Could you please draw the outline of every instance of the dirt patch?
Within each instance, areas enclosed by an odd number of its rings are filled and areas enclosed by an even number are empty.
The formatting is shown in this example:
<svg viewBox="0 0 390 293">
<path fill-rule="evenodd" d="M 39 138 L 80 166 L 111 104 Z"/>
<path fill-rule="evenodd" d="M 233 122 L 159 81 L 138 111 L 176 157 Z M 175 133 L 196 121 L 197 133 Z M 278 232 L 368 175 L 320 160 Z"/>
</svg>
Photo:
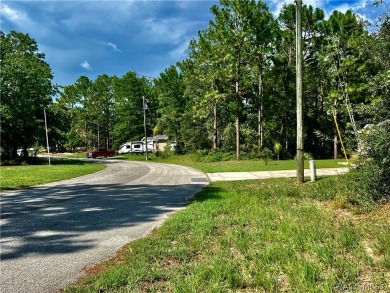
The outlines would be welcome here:
<svg viewBox="0 0 390 293">
<path fill-rule="evenodd" d="M 83 267 L 83 269 L 82 269 L 87 276 L 96 275 L 97 275 L 101 272 L 107 269 L 110 266 L 107 264 L 99 264 L 95 265 L 88 265 Z"/>
</svg>

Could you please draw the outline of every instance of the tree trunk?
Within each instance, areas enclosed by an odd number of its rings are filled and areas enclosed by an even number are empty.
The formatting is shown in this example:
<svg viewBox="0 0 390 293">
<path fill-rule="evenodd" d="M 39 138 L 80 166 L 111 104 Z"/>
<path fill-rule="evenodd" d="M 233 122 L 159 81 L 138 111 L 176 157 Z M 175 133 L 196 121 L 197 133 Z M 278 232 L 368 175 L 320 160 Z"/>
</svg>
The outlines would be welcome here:
<svg viewBox="0 0 390 293">
<path fill-rule="evenodd" d="M 87 133 L 87 123 L 85 119 L 84 126 L 84 144 L 86 149 L 88 148 Z"/>
<path fill-rule="evenodd" d="M 240 160 L 240 128 L 239 111 L 239 84 L 237 80 L 236 82 L 236 159 L 239 160 Z"/>
<path fill-rule="evenodd" d="M 241 55 L 240 51 L 242 43 L 237 51 L 236 70 L 236 80 L 235 87 L 236 107 L 236 159 L 238 160 L 242 159 L 240 157 L 240 123 L 239 114 L 240 116 L 239 109 L 239 89 L 240 71 Z"/>
<path fill-rule="evenodd" d="M 261 148 L 263 145 L 263 86 L 262 75 L 260 72 L 259 76 L 258 91 L 259 96 L 259 100 L 258 117 L 258 143 Z"/>
<path fill-rule="evenodd" d="M 335 124 L 334 131 L 333 148 L 333 155 L 334 159 L 337 159 L 338 157 L 338 145 L 337 147 L 338 141 L 338 137 L 336 125 Z M 337 123 L 337 110 L 334 111 L 335 119 L 335 123 Z M 334 107 L 336 110 L 337 103 L 337 99 L 335 99 L 334 102 Z"/>
<path fill-rule="evenodd" d="M 333 158 L 336 159 L 338 158 L 338 141 L 337 130 L 335 130 L 335 133 L 333 141 Z"/>
<path fill-rule="evenodd" d="M 263 112 L 263 108 L 262 103 L 258 109 L 258 144 L 261 148 L 263 144 L 263 125 L 262 121 L 263 119 L 263 115 L 262 110 Z"/>
<path fill-rule="evenodd" d="M 215 100 L 214 104 L 213 115 L 214 115 L 213 130 L 213 148 L 216 149 L 217 149 L 218 145 L 218 138 L 217 121 L 217 103 Z"/>
</svg>

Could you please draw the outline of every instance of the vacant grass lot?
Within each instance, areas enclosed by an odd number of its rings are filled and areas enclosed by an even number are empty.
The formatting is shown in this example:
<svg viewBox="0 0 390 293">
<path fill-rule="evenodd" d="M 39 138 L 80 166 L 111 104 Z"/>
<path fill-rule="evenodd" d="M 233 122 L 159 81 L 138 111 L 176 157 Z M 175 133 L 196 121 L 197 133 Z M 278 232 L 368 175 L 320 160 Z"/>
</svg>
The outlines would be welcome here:
<svg viewBox="0 0 390 293">
<path fill-rule="evenodd" d="M 86 162 L 75 160 L 52 159 L 50 167 L 46 159 L 40 159 L 39 165 L 13 166 L 0 166 L 0 188 L 3 190 L 18 189 L 41 184 L 77 177 L 99 171 L 105 168 L 105 165 L 99 164 L 93 164 Z"/>
<path fill-rule="evenodd" d="M 292 170 L 296 169 L 296 160 L 291 160 L 269 161 L 267 165 L 263 160 L 220 161 L 222 162 L 195 162 L 195 159 L 193 155 L 172 156 L 166 158 L 156 157 L 151 154 L 151 161 L 154 162 L 169 163 L 182 165 L 195 168 L 207 173 L 224 172 L 243 172 L 262 171 L 285 170 Z M 325 168 L 342 167 L 338 163 L 344 160 L 315 160 L 316 166 L 318 168 Z M 145 155 L 127 154 L 125 155 L 119 155 L 114 158 L 118 159 L 137 161 L 145 161 Z M 305 160 L 305 168 L 309 168 L 309 162 Z"/>
<path fill-rule="evenodd" d="M 111 260 L 97 266 L 86 268 L 88 277 L 80 281 L 78 285 L 68 288 L 65 292 L 388 292 L 390 275 L 390 208 L 388 204 L 369 214 L 356 214 L 338 207 L 336 193 L 337 177 L 329 177 L 316 182 L 297 186 L 294 179 L 280 179 L 213 183 L 201 191 L 185 210 L 178 212 L 147 237 L 128 244 Z"/>
</svg>

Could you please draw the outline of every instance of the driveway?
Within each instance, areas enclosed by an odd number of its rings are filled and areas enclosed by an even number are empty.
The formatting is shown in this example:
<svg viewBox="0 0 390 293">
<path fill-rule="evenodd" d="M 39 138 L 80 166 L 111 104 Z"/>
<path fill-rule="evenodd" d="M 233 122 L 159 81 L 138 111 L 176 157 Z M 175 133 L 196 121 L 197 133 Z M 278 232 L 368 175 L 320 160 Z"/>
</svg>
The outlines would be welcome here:
<svg viewBox="0 0 390 293">
<path fill-rule="evenodd" d="M 154 228 L 162 223 L 169 214 L 183 208 L 191 197 L 209 183 L 207 176 L 198 170 L 181 166 L 146 162 L 132 162 L 116 160 L 103 160 L 108 165 L 105 170 L 92 174 L 68 180 L 38 186 L 18 191 L 3 192 L 1 196 L 1 253 L 0 292 L 55 292 L 65 287 L 84 275 L 83 268 L 99 263 L 109 258 L 120 248 L 128 242 L 145 236 Z"/>
</svg>

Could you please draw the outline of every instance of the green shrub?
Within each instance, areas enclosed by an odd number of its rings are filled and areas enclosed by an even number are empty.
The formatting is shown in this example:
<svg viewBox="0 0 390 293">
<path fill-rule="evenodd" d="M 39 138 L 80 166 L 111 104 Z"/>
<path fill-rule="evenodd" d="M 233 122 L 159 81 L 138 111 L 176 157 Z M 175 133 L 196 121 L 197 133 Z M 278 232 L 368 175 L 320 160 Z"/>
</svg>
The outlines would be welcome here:
<svg viewBox="0 0 390 293">
<path fill-rule="evenodd" d="M 261 147 L 258 145 L 254 145 L 249 153 L 245 155 L 248 159 L 261 159 Z"/>
<path fill-rule="evenodd" d="M 156 157 L 167 158 L 168 158 L 174 154 L 174 151 L 168 146 L 166 147 L 162 150 L 156 150 L 154 153 Z"/>
<path fill-rule="evenodd" d="M 198 162 L 204 162 L 208 163 L 213 162 L 219 162 L 225 160 L 230 159 L 230 156 L 224 156 L 224 153 L 219 149 L 213 149 L 209 150 L 200 150 L 196 151 L 195 156 L 195 161 Z"/>
<path fill-rule="evenodd" d="M 236 154 L 233 152 L 222 152 L 222 161 L 231 161 L 236 159 Z"/>
<path fill-rule="evenodd" d="M 212 149 L 209 153 L 207 157 L 206 158 L 206 162 L 218 162 L 222 161 L 222 154 L 221 150 L 217 149 Z"/>
<path fill-rule="evenodd" d="M 356 164 L 356 168 L 350 171 L 346 177 L 344 191 L 346 194 L 348 203 L 370 209 L 374 204 L 390 200 L 390 194 L 390 126 L 383 127 L 373 127 L 360 136 L 361 139 L 360 144 L 361 150 Z"/>
<path fill-rule="evenodd" d="M 177 142 L 175 147 L 173 151 L 175 155 L 182 155 L 186 153 L 186 148 L 183 142 Z M 170 146 L 166 146 L 168 147 L 172 150 Z"/>
<path fill-rule="evenodd" d="M 208 150 L 197 150 L 195 153 L 195 162 L 202 162 L 206 159 L 205 158 L 208 154 Z"/>
<path fill-rule="evenodd" d="M 269 161 L 272 157 L 273 154 L 271 150 L 265 147 L 266 148 L 262 148 L 260 152 L 260 158 L 264 161 L 265 165 L 267 165 Z"/>
</svg>

